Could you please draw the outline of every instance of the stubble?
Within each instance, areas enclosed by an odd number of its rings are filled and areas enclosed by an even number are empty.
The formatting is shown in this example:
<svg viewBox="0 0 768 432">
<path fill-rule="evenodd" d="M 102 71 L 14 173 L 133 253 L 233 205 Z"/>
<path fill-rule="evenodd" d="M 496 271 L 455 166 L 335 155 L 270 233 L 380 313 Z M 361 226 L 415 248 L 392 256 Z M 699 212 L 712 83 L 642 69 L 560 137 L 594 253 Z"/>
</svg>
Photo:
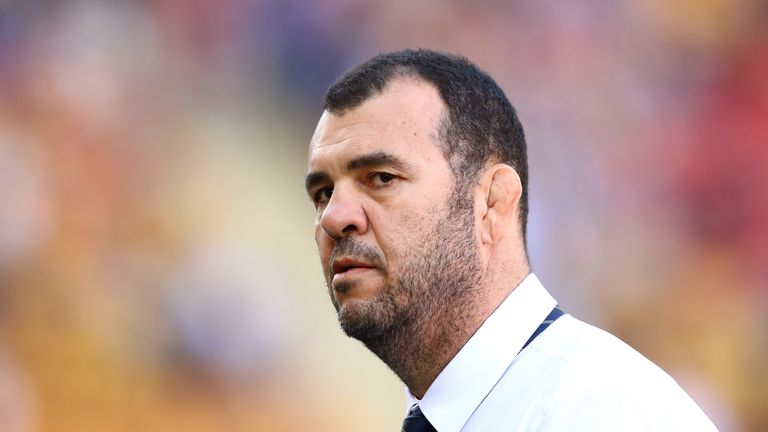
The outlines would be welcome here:
<svg viewBox="0 0 768 432">
<path fill-rule="evenodd" d="M 482 273 L 474 231 L 473 203 L 463 194 L 454 193 L 442 212 L 424 232 L 410 240 L 398 260 L 402 264 L 394 276 L 389 278 L 382 254 L 371 247 L 357 243 L 351 238 L 344 238 L 338 242 L 332 254 L 355 256 L 377 264 L 385 280 L 390 280 L 376 296 L 364 304 L 351 308 L 340 308 L 333 295 L 333 289 L 343 291 L 353 287 L 340 284 L 333 286 L 328 282 L 333 303 L 339 313 L 339 323 L 348 336 L 358 339 L 395 371 L 405 382 L 424 375 L 428 359 L 445 358 L 444 350 L 454 350 L 458 339 L 464 336 L 462 332 L 463 318 L 472 314 L 478 297 L 477 292 Z"/>
</svg>

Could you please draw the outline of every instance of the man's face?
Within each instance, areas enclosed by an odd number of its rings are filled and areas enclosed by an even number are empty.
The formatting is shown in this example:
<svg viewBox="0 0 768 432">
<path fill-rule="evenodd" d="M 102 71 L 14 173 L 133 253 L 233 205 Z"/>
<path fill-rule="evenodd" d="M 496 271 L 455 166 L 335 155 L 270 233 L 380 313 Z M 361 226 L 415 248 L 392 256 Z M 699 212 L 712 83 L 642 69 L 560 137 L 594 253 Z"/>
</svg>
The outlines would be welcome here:
<svg viewBox="0 0 768 432">
<path fill-rule="evenodd" d="M 324 113 L 311 140 L 307 190 L 316 207 L 315 236 L 331 297 L 343 328 L 349 335 L 363 339 L 378 336 L 407 321 L 427 316 L 446 303 L 444 298 L 477 282 L 478 269 L 471 197 L 456 196 L 453 175 L 438 143 L 438 126 L 445 107 L 436 89 L 420 81 L 404 78 L 393 80 L 381 95 L 375 95 L 358 107 L 340 116 Z M 448 205 L 467 199 L 470 205 Z M 466 209 L 457 212 L 454 207 Z"/>
</svg>

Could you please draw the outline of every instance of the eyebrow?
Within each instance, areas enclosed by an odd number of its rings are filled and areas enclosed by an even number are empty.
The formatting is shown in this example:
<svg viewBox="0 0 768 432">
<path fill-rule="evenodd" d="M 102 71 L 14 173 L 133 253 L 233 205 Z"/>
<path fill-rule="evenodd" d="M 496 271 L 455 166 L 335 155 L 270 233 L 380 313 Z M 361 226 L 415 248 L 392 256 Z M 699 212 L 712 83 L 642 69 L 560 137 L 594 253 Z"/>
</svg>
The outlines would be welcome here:
<svg viewBox="0 0 768 432">
<path fill-rule="evenodd" d="M 391 166 L 400 169 L 406 169 L 410 166 L 405 161 L 390 153 L 380 151 L 360 156 L 346 163 L 346 170 L 347 172 L 364 168 L 376 168 L 384 166 Z"/>
<path fill-rule="evenodd" d="M 308 194 L 310 194 L 311 189 L 315 187 L 318 184 L 330 181 L 330 177 L 326 173 L 322 172 L 311 172 L 306 176 L 305 181 L 305 188 Z"/>
<path fill-rule="evenodd" d="M 410 164 L 398 157 L 390 153 L 382 151 L 378 151 L 360 156 L 347 162 L 345 166 L 345 172 L 350 172 L 356 170 L 377 168 L 385 166 L 390 166 L 402 170 L 409 170 Z M 315 171 L 308 174 L 305 179 L 305 187 L 308 193 L 317 184 L 330 181 L 330 177 L 327 173 L 320 171 Z"/>
</svg>

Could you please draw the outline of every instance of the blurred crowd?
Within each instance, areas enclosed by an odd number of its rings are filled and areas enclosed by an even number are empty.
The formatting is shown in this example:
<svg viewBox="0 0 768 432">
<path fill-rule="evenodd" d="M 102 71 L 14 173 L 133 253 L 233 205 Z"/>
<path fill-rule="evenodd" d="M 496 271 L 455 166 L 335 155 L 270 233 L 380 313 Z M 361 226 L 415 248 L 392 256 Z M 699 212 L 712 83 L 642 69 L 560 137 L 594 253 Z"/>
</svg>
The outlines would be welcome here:
<svg viewBox="0 0 768 432">
<path fill-rule="evenodd" d="M 313 210 L 303 192 L 307 143 L 321 111 L 324 89 L 345 70 L 374 54 L 409 47 L 426 47 L 464 54 L 496 78 L 518 110 L 528 138 L 531 175 L 529 249 L 534 270 L 570 313 L 612 331 L 670 372 L 724 431 L 768 431 L 768 188 L 768 3 L 757 0 L 494 1 L 212 0 L 0 0 L 0 430 L 9 432 L 390 430 L 400 424 L 405 402 L 396 377 L 337 328 L 312 240 Z"/>
</svg>

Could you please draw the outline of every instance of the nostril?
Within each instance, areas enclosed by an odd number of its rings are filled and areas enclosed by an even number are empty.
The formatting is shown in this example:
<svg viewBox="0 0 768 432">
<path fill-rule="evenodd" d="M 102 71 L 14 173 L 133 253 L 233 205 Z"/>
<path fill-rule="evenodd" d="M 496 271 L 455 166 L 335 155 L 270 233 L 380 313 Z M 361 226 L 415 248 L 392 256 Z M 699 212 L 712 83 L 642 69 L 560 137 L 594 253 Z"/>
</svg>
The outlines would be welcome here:
<svg viewBox="0 0 768 432">
<path fill-rule="evenodd" d="M 356 231 L 357 229 L 357 228 L 354 224 L 350 224 L 343 228 L 342 233 L 346 234 L 352 231 Z"/>
</svg>

